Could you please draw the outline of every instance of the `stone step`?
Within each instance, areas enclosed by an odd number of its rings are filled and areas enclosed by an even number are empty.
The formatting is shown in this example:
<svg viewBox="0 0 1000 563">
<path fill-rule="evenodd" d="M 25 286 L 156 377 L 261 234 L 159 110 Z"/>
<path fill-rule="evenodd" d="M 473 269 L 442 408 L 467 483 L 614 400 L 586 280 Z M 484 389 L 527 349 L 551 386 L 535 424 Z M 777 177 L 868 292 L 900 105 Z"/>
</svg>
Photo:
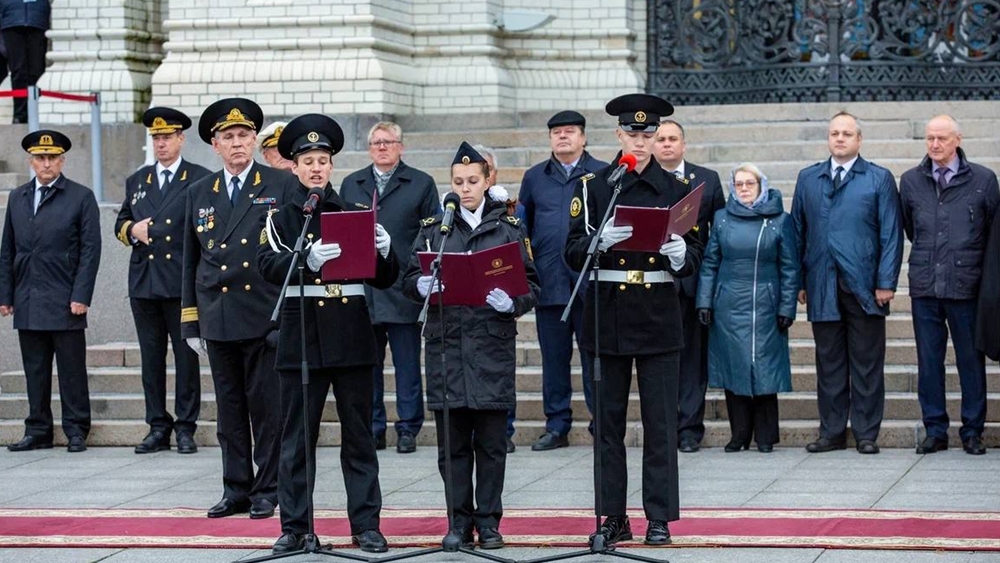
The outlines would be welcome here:
<svg viewBox="0 0 1000 563">
<path fill-rule="evenodd" d="M 91 393 L 91 412 L 94 419 L 144 420 L 145 408 L 143 396 L 136 394 Z M 779 411 L 783 420 L 799 419 L 810 420 L 819 418 L 815 392 L 796 391 L 779 395 Z M 887 392 L 885 398 L 885 419 L 921 420 L 921 413 L 915 392 Z M 518 394 L 517 415 L 520 420 L 545 420 L 542 405 L 542 397 L 540 392 L 522 392 Z M 0 419 L 22 419 L 27 416 L 27 396 L 19 393 L 0 394 Z M 727 418 L 724 396 L 721 391 L 713 390 L 706 394 L 705 420 L 723 420 Z M 214 393 L 202 393 L 200 420 L 217 420 L 217 410 Z M 1000 393 L 988 393 L 988 421 L 1000 423 Z M 948 393 L 947 410 L 952 420 L 960 420 L 960 393 Z M 639 394 L 631 393 L 629 401 L 628 420 L 640 420 Z M 332 394 L 330 393 L 322 420 L 331 421 L 337 420 Z M 582 393 L 574 393 L 571 408 L 578 413 L 587 412 Z M 385 399 L 389 421 L 396 420 L 394 394 L 388 394 Z M 61 412 L 61 401 L 56 393 L 52 402 L 52 412 Z M 168 394 L 168 405 L 173 405 L 173 394 Z"/>
<path fill-rule="evenodd" d="M 143 421 L 121 420 L 94 420 L 87 444 L 92 447 L 131 447 L 139 443 L 148 432 L 148 428 Z M 915 420 L 883 420 L 878 442 L 882 448 L 915 448 L 924 435 L 922 425 Z M 818 436 L 818 423 L 812 420 L 782 420 L 779 427 L 780 447 L 803 447 Z M 513 455 L 545 455 L 544 452 L 530 452 L 530 446 L 544 431 L 544 422 L 527 421 L 518 423 L 513 439 L 518 449 Z M 731 437 L 728 421 L 708 421 L 706 425 L 706 434 L 702 443 L 703 447 L 723 447 Z M 1 420 L 0 425 L 0 444 L 14 443 L 23 436 L 23 423 L 19 420 Z M 340 445 L 340 423 L 324 422 L 320 427 L 317 444 L 327 447 Z M 196 443 L 206 447 L 218 447 L 215 423 L 210 421 L 200 422 L 195 435 Z M 644 431 L 640 422 L 632 422 L 627 426 L 624 441 L 628 447 L 642 447 Z M 592 440 L 584 424 L 576 424 L 568 435 L 572 446 L 592 446 Z M 1000 448 L 1000 423 L 987 422 L 983 437 L 988 448 Z M 433 447 L 436 443 L 435 426 L 429 420 L 416 438 L 420 447 Z M 61 430 L 61 423 L 56 421 L 54 438 L 56 446 L 66 446 L 66 439 Z M 961 448 L 957 425 L 949 429 L 951 448 Z M 395 447 L 396 437 L 392 430 L 386 435 L 389 448 Z M 156 455 L 177 455 L 173 451 Z M 848 436 L 849 445 L 853 447 L 853 438 Z M 752 451 L 742 455 L 757 455 Z"/>
</svg>

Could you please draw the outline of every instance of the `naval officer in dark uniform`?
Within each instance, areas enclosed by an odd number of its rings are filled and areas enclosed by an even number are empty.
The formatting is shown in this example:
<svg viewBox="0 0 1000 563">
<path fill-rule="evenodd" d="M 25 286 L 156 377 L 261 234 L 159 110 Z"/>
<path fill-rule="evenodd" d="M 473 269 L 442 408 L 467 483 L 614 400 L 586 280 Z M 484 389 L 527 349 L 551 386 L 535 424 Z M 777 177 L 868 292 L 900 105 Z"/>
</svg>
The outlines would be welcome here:
<svg viewBox="0 0 1000 563">
<path fill-rule="evenodd" d="M 275 351 L 266 338 L 272 330 L 270 316 L 280 288 L 260 277 L 256 262 L 256 247 L 265 214 L 281 205 L 293 176 L 253 162 L 256 135 L 264 115 L 257 104 L 244 98 L 229 98 L 214 103 L 204 110 L 199 122 L 199 136 L 212 146 L 224 162 L 224 168 L 201 179 L 189 188 L 185 230 L 181 322 L 183 335 L 192 349 L 208 355 L 216 394 L 218 439 L 222 452 L 224 495 L 208 512 L 210 519 L 249 511 L 251 518 L 272 517 L 277 500 L 277 480 L 280 432 L 279 385 L 274 369 Z"/>
<path fill-rule="evenodd" d="M 680 350 L 683 346 L 682 322 L 675 279 L 697 273 L 703 248 L 693 231 L 681 237 L 674 235 L 655 252 L 617 251 L 613 246 L 631 237 L 633 227 L 607 225 L 601 233 L 596 232 L 614 191 L 606 180 L 614 169 L 613 165 L 597 173 L 592 182 L 579 184 L 569 208 L 570 228 L 565 256 L 570 269 L 583 269 L 592 237 L 599 236 L 600 267 L 598 280 L 591 280 L 585 302 L 583 345 L 593 354 L 595 330 L 599 331 L 603 390 L 600 399 L 602 472 L 605 477 L 600 489 L 605 519 L 600 531 L 608 544 L 633 538 L 626 511 L 627 475 L 624 441 L 633 361 L 638 378 L 643 434 L 643 505 L 648 524 L 645 542 L 654 546 L 671 543 L 668 522 L 679 519 L 677 459 L 677 410 Z M 666 173 L 651 155 L 660 117 L 670 115 L 674 110 L 668 102 L 652 95 L 634 94 L 617 97 L 606 105 L 606 112 L 618 118 L 617 135 L 623 152 L 636 156 L 637 167 L 622 178 L 618 205 L 667 208 L 686 196 L 689 188 L 672 174 Z M 594 327 L 594 291 L 598 293 L 600 326 Z"/>
<path fill-rule="evenodd" d="M 305 222 L 301 207 L 310 187 L 322 187 L 324 195 L 308 230 L 308 242 L 304 247 L 307 267 L 304 271 L 305 286 L 300 288 L 296 274 L 287 291 L 280 321 L 276 366 L 280 374 L 283 425 L 278 490 L 283 534 L 273 546 L 274 554 L 302 549 L 309 527 L 308 500 L 314 492 L 307 489 L 306 471 L 315 472 L 315 455 L 311 466 L 306 468 L 306 447 L 315 450 L 328 389 L 332 387 L 341 428 L 341 464 L 347 491 L 347 508 L 353 544 L 368 552 L 386 552 L 387 542 L 379 530 L 381 504 L 376 447 L 370 432 L 374 392 L 373 367 L 377 359 L 375 334 L 368 311 L 364 285 L 384 290 L 394 285 L 400 268 L 391 248 L 391 237 L 381 225 L 376 225 L 375 241 L 376 265 L 373 279 L 336 281 L 325 285 L 321 273 L 323 264 L 341 256 L 340 244 L 320 239 L 321 225 L 319 212 L 355 211 L 359 207 L 342 199 L 328 182 L 333 169 L 332 157 L 344 146 L 343 132 L 335 120 L 320 114 L 306 114 L 293 119 L 285 128 L 277 146 L 282 157 L 291 161 L 298 187 L 290 202 L 269 216 L 260 235 L 257 257 L 263 278 L 278 284 L 283 282 L 293 257 L 292 250 Z M 304 401 L 301 377 L 301 347 L 300 312 L 303 308 L 305 316 L 307 361 L 309 369 L 308 408 L 311 443 L 306 444 L 303 429 Z"/>
<path fill-rule="evenodd" d="M 170 449 L 170 434 L 176 430 L 177 453 L 188 454 L 197 452 L 194 434 L 200 410 L 200 368 L 197 354 L 183 341 L 180 323 L 182 262 L 187 191 L 190 184 L 209 173 L 207 169 L 184 160 L 179 156 L 186 138 L 183 131 L 191 126 L 191 119 L 179 110 L 156 106 L 145 112 L 142 120 L 152 138 L 156 163 L 140 168 L 126 180 L 125 195 L 114 229 L 118 240 L 132 249 L 129 267 L 129 297 L 139 341 L 147 423 L 151 430 L 135 449 L 135 453 L 141 454 Z M 166 409 L 166 360 L 168 337 L 172 345 L 176 374 L 174 419 Z"/>
<path fill-rule="evenodd" d="M 11 452 L 51 448 L 53 444 L 53 420 L 51 408 L 52 360 L 54 354 L 58 367 L 63 431 L 67 438 L 69 452 L 84 452 L 91 419 L 86 363 L 85 328 L 101 255 L 100 217 L 95 195 L 90 189 L 61 175 L 66 153 L 71 147 L 70 139 L 57 131 L 42 130 L 26 135 L 21 142 L 36 178 L 12 191 L 8 200 L 0 250 L 0 316 L 14 315 L 14 327 L 17 331 L 26 379 L 29 410 L 23 439 L 7 447 Z"/>
</svg>

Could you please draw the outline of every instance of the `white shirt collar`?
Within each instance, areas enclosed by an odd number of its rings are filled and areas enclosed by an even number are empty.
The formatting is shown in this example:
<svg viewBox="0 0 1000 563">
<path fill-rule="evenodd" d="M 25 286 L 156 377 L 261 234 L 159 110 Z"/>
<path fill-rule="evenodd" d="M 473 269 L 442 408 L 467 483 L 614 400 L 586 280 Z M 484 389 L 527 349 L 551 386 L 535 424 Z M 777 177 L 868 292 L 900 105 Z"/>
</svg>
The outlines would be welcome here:
<svg viewBox="0 0 1000 563">
<path fill-rule="evenodd" d="M 240 181 L 240 187 L 241 189 L 246 186 L 247 176 L 254 163 L 253 159 L 251 161 L 243 171 L 237 175 Z M 231 185 L 233 174 L 230 173 L 228 169 L 224 167 L 223 169 L 225 182 L 228 189 L 231 189 Z"/>
<path fill-rule="evenodd" d="M 39 181 L 37 177 L 34 178 L 34 185 L 36 190 L 40 188 L 45 185 L 52 186 L 56 183 L 58 182 L 61 177 L 61 173 L 58 177 L 48 184 L 43 184 Z"/>
<path fill-rule="evenodd" d="M 832 178 L 837 167 L 843 167 L 843 175 L 847 176 L 846 175 L 851 169 L 859 157 L 857 154 L 855 157 L 843 164 L 838 164 L 832 157 L 830 160 L 830 172 Z"/>
<path fill-rule="evenodd" d="M 172 181 L 175 178 L 181 162 L 181 157 L 178 157 L 169 167 L 165 167 L 159 162 L 155 163 L 155 168 L 156 174 L 160 181 L 162 181 L 162 173 L 167 169 L 170 173 L 170 177 Z"/>
<path fill-rule="evenodd" d="M 663 168 L 669 173 L 677 175 L 679 174 L 680 177 L 684 177 L 685 173 L 685 161 L 681 160 L 679 164 L 675 170 L 670 170 Z"/>
<path fill-rule="evenodd" d="M 474 211 L 470 211 L 463 207 L 461 207 L 461 216 L 473 230 L 481 224 L 482 220 L 482 214 L 485 206 L 486 198 L 490 196 L 486 192 L 478 208 Z"/>
</svg>

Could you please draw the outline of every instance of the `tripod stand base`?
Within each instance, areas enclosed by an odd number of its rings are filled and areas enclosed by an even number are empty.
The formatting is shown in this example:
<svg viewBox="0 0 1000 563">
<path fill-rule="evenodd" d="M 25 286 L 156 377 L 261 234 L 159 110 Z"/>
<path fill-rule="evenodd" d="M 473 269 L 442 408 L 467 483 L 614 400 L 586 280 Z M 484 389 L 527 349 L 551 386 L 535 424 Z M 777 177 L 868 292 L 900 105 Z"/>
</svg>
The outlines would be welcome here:
<svg viewBox="0 0 1000 563">
<path fill-rule="evenodd" d="M 303 538 L 303 547 L 300 549 L 283 553 L 279 553 L 252 559 L 240 560 L 239 563 L 256 563 L 281 559 L 301 555 L 306 555 L 317 554 L 355 561 L 370 562 L 372 558 L 350 554 L 334 552 L 331 545 L 321 545 L 318 537 L 313 534 L 305 534 Z"/>
<path fill-rule="evenodd" d="M 519 563 L 542 563 L 584 557 L 594 555 L 604 557 L 613 557 L 650 563 L 670 563 L 665 559 L 658 559 L 616 551 L 615 544 L 605 545 L 602 534 L 597 534 L 593 543 L 589 549 L 577 551 L 546 557 L 535 559 L 524 560 Z"/>
<path fill-rule="evenodd" d="M 446 547 L 442 541 L 442 547 L 428 549 L 387 557 L 371 559 L 370 563 L 385 563 L 407 559 L 415 558 L 438 553 L 463 553 L 471 556 L 489 560 L 498 563 L 517 563 L 515 560 L 501 557 L 468 548 L 461 547 L 459 539 L 459 546 L 455 547 L 450 544 Z M 448 536 L 444 539 L 447 540 Z"/>
</svg>

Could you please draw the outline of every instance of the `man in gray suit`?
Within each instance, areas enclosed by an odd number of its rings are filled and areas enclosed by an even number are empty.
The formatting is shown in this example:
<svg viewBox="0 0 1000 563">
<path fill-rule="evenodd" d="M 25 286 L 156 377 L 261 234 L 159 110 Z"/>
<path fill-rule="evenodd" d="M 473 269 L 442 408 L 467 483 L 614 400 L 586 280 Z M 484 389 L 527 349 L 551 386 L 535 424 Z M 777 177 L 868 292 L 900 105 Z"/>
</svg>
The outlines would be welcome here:
<svg viewBox="0 0 1000 563">
<path fill-rule="evenodd" d="M 437 187 L 429 175 L 405 164 L 401 158 L 404 149 L 401 126 L 391 122 L 380 122 L 373 126 L 368 135 L 368 151 L 373 164 L 352 173 L 342 181 L 340 195 L 348 204 L 358 210 L 369 209 L 374 203 L 379 223 L 388 231 L 401 269 L 406 267 L 412 244 L 420 228 L 420 220 L 437 214 L 440 209 Z M 423 392 L 420 369 L 421 328 L 417 321 L 421 307 L 403 297 L 401 277 L 390 289 L 378 290 L 365 286 L 375 334 L 379 360 L 373 368 L 374 382 L 374 401 L 372 429 L 377 449 L 385 449 L 387 421 L 384 399 L 384 366 L 386 345 L 390 346 L 395 373 L 398 421 L 394 424 L 397 435 L 397 453 L 413 453 L 416 448 L 416 439 L 424 420 Z"/>
</svg>

